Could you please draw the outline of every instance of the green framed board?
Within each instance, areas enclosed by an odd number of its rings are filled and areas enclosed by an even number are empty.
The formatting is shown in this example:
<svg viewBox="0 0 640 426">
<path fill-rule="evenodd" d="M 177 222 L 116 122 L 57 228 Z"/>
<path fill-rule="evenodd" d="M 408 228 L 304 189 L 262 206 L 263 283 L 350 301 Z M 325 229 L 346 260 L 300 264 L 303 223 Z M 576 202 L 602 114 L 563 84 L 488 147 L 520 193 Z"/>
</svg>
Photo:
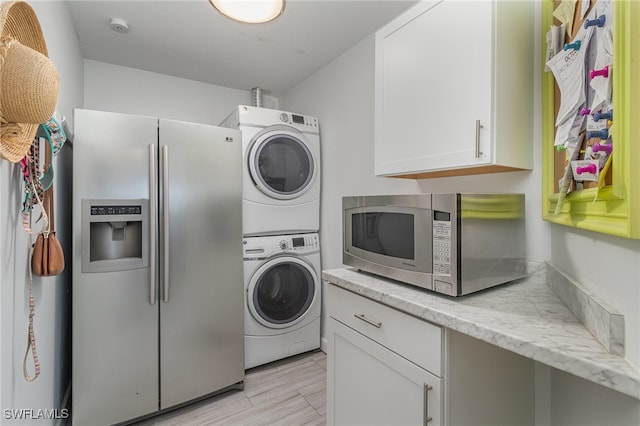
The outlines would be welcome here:
<svg viewBox="0 0 640 426">
<path fill-rule="evenodd" d="M 613 58 L 610 76 L 612 85 L 611 96 L 612 107 L 615 114 L 609 124 L 610 139 L 613 149 L 606 169 L 607 175 L 602 181 L 584 189 L 574 185 L 565 197 L 560 195 L 559 181 L 568 163 L 558 165 L 558 151 L 554 145 L 556 138 L 556 119 L 558 112 L 558 90 L 553 73 L 543 71 L 542 81 L 543 193 L 543 219 L 554 223 L 626 238 L 640 239 L 640 24 L 640 2 L 632 0 L 606 0 L 611 2 L 613 16 L 608 16 L 612 25 L 613 47 Z M 560 2 L 552 0 L 543 0 L 542 27 L 544 54 L 546 59 L 546 34 L 551 26 L 558 23 L 552 14 Z M 583 20 L 577 16 L 574 20 L 581 25 Z M 591 2 L 591 8 L 597 4 L 598 0 Z"/>
</svg>

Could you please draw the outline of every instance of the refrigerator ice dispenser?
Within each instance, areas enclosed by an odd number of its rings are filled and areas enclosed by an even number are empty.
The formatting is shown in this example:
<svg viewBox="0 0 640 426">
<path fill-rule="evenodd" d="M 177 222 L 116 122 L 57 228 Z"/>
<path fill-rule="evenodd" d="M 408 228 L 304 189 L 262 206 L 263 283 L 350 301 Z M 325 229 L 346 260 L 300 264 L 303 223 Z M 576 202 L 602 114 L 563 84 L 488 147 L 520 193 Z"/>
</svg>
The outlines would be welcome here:
<svg viewBox="0 0 640 426">
<path fill-rule="evenodd" d="M 84 199 L 82 203 L 82 272 L 109 272 L 145 268 L 149 266 L 148 257 L 148 200 L 144 199 L 100 200 L 90 200 Z"/>
</svg>

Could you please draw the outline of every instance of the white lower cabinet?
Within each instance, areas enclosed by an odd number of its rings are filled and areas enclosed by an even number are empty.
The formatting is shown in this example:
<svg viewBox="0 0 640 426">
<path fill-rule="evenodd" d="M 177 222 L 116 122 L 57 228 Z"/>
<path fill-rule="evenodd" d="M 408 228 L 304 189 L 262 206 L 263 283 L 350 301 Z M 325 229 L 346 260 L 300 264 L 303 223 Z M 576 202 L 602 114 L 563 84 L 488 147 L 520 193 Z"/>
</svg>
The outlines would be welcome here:
<svg viewBox="0 0 640 426">
<path fill-rule="evenodd" d="M 442 392 L 441 379 L 337 321 L 331 318 L 331 332 L 329 345 L 331 351 L 328 357 L 331 373 L 328 386 L 333 392 L 329 397 L 333 403 L 328 405 L 328 424 L 345 425 L 442 425 Z"/>
<path fill-rule="evenodd" d="M 418 425 L 443 426 L 443 391 L 441 375 L 442 367 L 442 328 L 428 323 L 345 290 L 329 285 L 327 291 L 329 319 L 327 326 L 328 348 L 328 379 L 327 423 L 338 425 Z"/>
<path fill-rule="evenodd" d="M 426 425 L 430 426 L 455 425 L 517 425 L 530 426 L 534 424 L 534 361 L 487 343 L 425 321 L 331 284 L 326 286 L 327 325 L 327 425 Z"/>
</svg>

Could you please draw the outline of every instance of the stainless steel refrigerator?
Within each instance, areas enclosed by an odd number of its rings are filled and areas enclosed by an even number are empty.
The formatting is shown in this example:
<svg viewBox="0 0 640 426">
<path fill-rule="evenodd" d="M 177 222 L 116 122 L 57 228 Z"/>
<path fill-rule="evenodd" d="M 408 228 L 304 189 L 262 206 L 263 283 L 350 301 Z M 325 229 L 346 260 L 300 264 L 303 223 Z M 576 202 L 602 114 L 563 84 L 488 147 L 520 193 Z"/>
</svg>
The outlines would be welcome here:
<svg viewBox="0 0 640 426">
<path fill-rule="evenodd" d="M 241 135 L 238 130 L 146 117 L 77 109 L 74 113 L 73 202 L 72 417 L 74 425 L 97 425 L 121 423 L 189 402 L 220 391 L 241 387 L 244 379 L 243 324 Z"/>
</svg>

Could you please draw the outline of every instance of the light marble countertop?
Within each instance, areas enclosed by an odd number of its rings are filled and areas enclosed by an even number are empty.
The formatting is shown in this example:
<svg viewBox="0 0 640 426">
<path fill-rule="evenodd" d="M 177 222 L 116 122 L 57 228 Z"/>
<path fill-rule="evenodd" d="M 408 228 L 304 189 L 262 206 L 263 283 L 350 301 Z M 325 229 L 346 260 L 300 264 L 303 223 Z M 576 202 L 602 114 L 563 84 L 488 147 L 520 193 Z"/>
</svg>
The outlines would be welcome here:
<svg viewBox="0 0 640 426">
<path fill-rule="evenodd" d="M 359 272 L 352 268 L 342 268 L 322 271 L 322 277 L 325 281 L 420 318 L 473 337 L 636 398 L 640 400 L 640 372 L 623 357 L 608 352 L 546 285 L 545 264 L 540 264 L 527 278 L 481 292 L 457 298 L 437 294 L 395 281 Z"/>
</svg>

